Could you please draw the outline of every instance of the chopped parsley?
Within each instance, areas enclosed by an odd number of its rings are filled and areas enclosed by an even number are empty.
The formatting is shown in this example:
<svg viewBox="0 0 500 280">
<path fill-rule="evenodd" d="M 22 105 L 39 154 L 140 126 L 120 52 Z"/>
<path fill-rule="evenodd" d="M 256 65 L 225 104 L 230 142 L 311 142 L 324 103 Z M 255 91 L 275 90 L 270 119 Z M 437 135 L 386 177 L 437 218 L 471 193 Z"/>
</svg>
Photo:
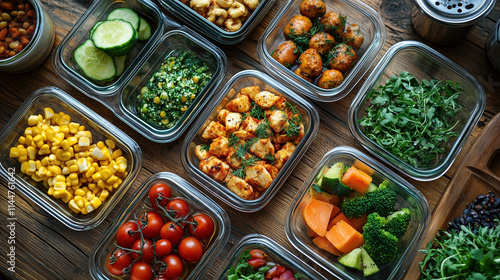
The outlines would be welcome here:
<svg viewBox="0 0 500 280">
<path fill-rule="evenodd" d="M 243 179 L 245 179 L 246 175 L 245 171 L 247 167 L 255 165 L 256 162 L 261 160 L 261 159 L 255 156 L 253 156 L 248 159 L 246 159 L 242 160 L 240 168 L 232 171 L 232 175 L 234 175 Z"/>
<path fill-rule="evenodd" d="M 229 145 L 235 147 L 239 143 L 240 139 L 236 136 L 235 137 L 234 133 L 231 133 L 229 140 Z"/>
<path fill-rule="evenodd" d="M 201 147 L 202 150 L 209 151 L 210 147 L 210 145 L 206 144 L 202 144 Z"/>
<path fill-rule="evenodd" d="M 236 149 L 236 156 L 241 159 L 245 159 L 246 154 L 247 154 L 249 149 L 255 142 L 259 140 L 259 138 L 252 138 L 252 139 L 248 141 L 243 144 L 240 144 Z"/>
<path fill-rule="evenodd" d="M 258 119 L 260 120 L 265 118 L 265 115 L 261 108 L 256 103 L 252 102 L 251 104 L 252 108 L 250 112 L 250 116 L 251 116 L 256 119 Z"/>
<path fill-rule="evenodd" d="M 287 136 L 292 138 L 293 137 L 298 136 L 300 132 L 300 126 L 301 125 L 297 124 L 301 122 L 301 115 L 299 114 L 300 115 L 295 115 L 291 118 L 288 121 L 288 125 L 284 130 Z"/>
<path fill-rule="evenodd" d="M 265 159 L 269 161 L 272 164 L 270 165 L 274 165 L 274 164 L 276 160 L 275 154 L 273 154 L 269 153 L 265 155 Z"/>
<path fill-rule="evenodd" d="M 256 134 L 258 138 L 263 139 L 268 137 L 271 135 L 271 131 L 269 122 L 267 119 L 263 119 L 258 125 L 255 131 L 255 135 Z"/>
</svg>

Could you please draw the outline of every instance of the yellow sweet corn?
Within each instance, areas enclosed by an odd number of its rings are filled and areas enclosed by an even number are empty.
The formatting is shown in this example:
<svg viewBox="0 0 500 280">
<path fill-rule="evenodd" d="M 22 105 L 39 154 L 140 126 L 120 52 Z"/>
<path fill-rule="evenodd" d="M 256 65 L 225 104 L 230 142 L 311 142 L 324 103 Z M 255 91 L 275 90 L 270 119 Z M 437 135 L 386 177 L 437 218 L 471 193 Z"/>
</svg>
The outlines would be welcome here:
<svg viewBox="0 0 500 280">
<path fill-rule="evenodd" d="M 28 125 L 31 126 L 35 126 L 38 122 L 39 120 L 38 115 L 31 115 L 28 119 Z"/>
<path fill-rule="evenodd" d="M 67 192 L 65 189 L 63 190 L 55 190 L 53 194 L 54 197 L 57 198 L 61 198 L 66 197 L 68 193 Z"/>
<path fill-rule="evenodd" d="M 76 204 L 75 199 L 71 199 L 68 204 L 69 208 L 77 214 L 80 213 L 81 209 L 82 208 L 78 207 L 77 202 Z"/>
<path fill-rule="evenodd" d="M 101 192 L 101 194 L 99 196 L 99 201 L 100 199 L 103 203 L 105 201 L 109 194 L 109 191 L 107 189 L 103 189 Z"/>
<path fill-rule="evenodd" d="M 96 209 L 100 207 L 102 203 L 102 202 L 99 198 L 95 197 L 95 198 L 90 201 L 90 202 L 92 205 L 94 209 Z"/>
<path fill-rule="evenodd" d="M 73 195 L 68 191 L 66 191 L 66 196 L 62 198 L 62 200 L 64 203 L 68 203 L 73 197 Z M 71 188 L 70 190 L 72 190 Z"/>
<path fill-rule="evenodd" d="M 39 155 L 47 155 L 51 153 L 50 148 L 48 144 L 43 144 L 40 148 L 38 152 Z"/>
<path fill-rule="evenodd" d="M 19 156 L 19 151 L 17 147 L 11 147 L 9 155 L 10 158 L 18 158 Z"/>
</svg>

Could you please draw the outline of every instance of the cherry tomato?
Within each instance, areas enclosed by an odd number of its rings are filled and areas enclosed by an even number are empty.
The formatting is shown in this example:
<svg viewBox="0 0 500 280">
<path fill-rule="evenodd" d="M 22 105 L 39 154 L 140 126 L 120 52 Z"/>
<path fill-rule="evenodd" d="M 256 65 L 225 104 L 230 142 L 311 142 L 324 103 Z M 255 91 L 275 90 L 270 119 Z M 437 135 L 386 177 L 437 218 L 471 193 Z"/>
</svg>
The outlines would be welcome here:
<svg viewBox="0 0 500 280">
<path fill-rule="evenodd" d="M 175 210 L 176 212 L 175 217 L 173 218 L 187 217 L 190 211 L 190 208 L 188 202 L 183 199 L 179 198 L 175 198 L 168 203 L 166 207 L 167 210 Z"/>
<path fill-rule="evenodd" d="M 131 221 L 124 223 L 118 230 L 116 237 L 116 241 L 119 246 L 126 248 L 131 248 L 135 241 L 139 239 L 140 239 L 140 235 L 138 226 L 135 222 Z"/>
<path fill-rule="evenodd" d="M 184 229 L 180 227 L 180 226 L 171 221 L 163 225 L 161 229 L 160 235 L 162 239 L 168 239 L 174 246 L 178 244 L 182 239 L 184 235 Z"/>
<path fill-rule="evenodd" d="M 261 259 L 266 260 L 268 257 L 262 250 L 258 249 L 253 249 L 249 251 L 249 253 L 251 256 L 251 258 L 257 259 Z"/>
<path fill-rule="evenodd" d="M 114 275 L 119 276 L 123 275 L 123 269 L 127 268 L 132 262 L 133 260 L 130 254 L 121 249 L 116 249 L 112 254 L 110 253 L 107 258 L 106 263 L 106 267 L 110 273 Z M 115 259 L 114 261 L 110 260 L 112 255 Z"/>
<path fill-rule="evenodd" d="M 145 262 L 149 262 L 153 260 L 154 256 L 154 251 L 153 244 L 150 240 L 146 239 L 144 239 L 144 243 L 142 247 L 142 256 L 138 253 L 134 252 L 131 253 L 133 259 L 141 258 L 139 259 Z M 139 239 L 133 244 L 132 249 L 137 251 L 141 251 L 141 240 Z"/>
<path fill-rule="evenodd" d="M 147 218 L 146 220 L 146 216 L 145 216 L 141 219 L 137 220 L 141 226 L 143 234 L 145 238 L 152 239 L 157 237 L 160 235 L 161 227 L 163 226 L 164 222 L 161 215 L 158 212 L 154 211 L 149 211 L 145 214 L 147 214 Z M 144 227 L 143 222 L 147 220 L 147 221 L 147 223 Z"/>
<path fill-rule="evenodd" d="M 159 277 L 165 277 L 165 278 L 170 280 L 177 279 L 182 276 L 182 275 L 184 271 L 184 265 L 180 257 L 176 255 L 172 254 L 170 254 L 162 259 L 161 261 L 165 263 L 166 263 L 167 267 L 165 270 L 161 270 L 159 273 Z"/>
<path fill-rule="evenodd" d="M 203 254 L 203 247 L 201 243 L 197 238 L 193 237 L 185 237 L 180 243 L 178 248 L 180 256 L 185 260 L 188 262 L 196 262 L 200 260 Z"/>
<path fill-rule="evenodd" d="M 155 244 L 155 250 L 157 255 L 161 257 L 163 257 L 167 255 L 171 252 L 172 248 L 172 242 L 167 239 L 159 239 Z"/>
<path fill-rule="evenodd" d="M 270 269 L 266 272 L 265 277 L 267 279 L 272 279 L 275 277 L 277 277 L 284 273 L 286 270 L 286 268 L 282 266 L 278 265 L 276 265 Z"/>
<path fill-rule="evenodd" d="M 132 265 L 130 272 L 130 280 L 152 280 L 154 276 L 151 266 L 147 263 L 142 261 L 138 261 Z"/>
<path fill-rule="evenodd" d="M 150 188 L 149 193 L 149 197 L 152 205 L 155 209 L 159 210 L 156 199 L 158 198 L 161 193 L 162 197 L 158 199 L 158 201 L 159 205 L 163 207 L 164 206 L 168 203 L 171 197 L 172 192 L 169 186 L 163 183 L 157 183 Z"/>
<path fill-rule="evenodd" d="M 201 240 L 203 240 L 209 238 L 213 235 L 214 231 L 214 224 L 213 219 L 209 216 L 205 214 L 195 214 L 190 220 L 190 222 L 194 222 L 197 225 L 189 224 L 189 233 L 195 237 Z"/>
<path fill-rule="evenodd" d="M 251 258 L 251 259 L 247 261 L 249 265 L 253 267 L 256 270 L 265 265 L 266 265 L 266 261 L 262 259 L 258 258 Z"/>
</svg>

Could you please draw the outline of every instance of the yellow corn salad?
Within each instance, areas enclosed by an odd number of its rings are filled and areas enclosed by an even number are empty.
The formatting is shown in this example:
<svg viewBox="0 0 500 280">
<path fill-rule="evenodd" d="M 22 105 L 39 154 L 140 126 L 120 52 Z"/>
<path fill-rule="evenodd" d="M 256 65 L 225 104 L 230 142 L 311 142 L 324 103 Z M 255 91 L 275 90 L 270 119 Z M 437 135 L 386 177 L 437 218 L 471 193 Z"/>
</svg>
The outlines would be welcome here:
<svg viewBox="0 0 500 280">
<path fill-rule="evenodd" d="M 122 156 L 122 151 L 116 147 L 115 143 L 110 139 L 93 144 L 91 132 L 86 130 L 84 126 L 71 121 L 71 117 L 63 112 L 54 113 L 53 109 L 46 107 L 44 111 L 44 117 L 40 114 L 30 116 L 23 136 L 18 139 L 18 145 L 10 148 L 10 158 L 16 158 L 21 164 L 21 171 L 37 182 L 42 182 L 48 190 L 48 194 L 67 203 L 70 209 L 76 213 L 88 214 L 101 206 L 108 196 L 121 185 L 128 174 L 127 167 L 127 159 Z"/>
</svg>

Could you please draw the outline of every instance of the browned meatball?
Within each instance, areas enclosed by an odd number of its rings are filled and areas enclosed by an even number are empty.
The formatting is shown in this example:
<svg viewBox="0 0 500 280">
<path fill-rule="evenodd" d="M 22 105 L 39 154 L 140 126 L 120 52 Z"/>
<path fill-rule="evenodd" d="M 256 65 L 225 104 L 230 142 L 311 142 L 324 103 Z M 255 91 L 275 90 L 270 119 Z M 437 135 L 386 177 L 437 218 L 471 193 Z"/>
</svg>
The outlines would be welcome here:
<svg viewBox="0 0 500 280">
<path fill-rule="evenodd" d="M 312 24 L 311 20 L 307 17 L 299 15 L 295 15 L 291 20 L 286 26 L 284 30 L 284 35 L 286 39 L 291 39 L 291 34 L 298 36 L 306 35 L 310 30 L 312 28 Z"/>
<path fill-rule="evenodd" d="M 353 66 L 357 56 L 356 53 L 351 46 L 342 43 L 337 45 L 334 49 L 330 51 L 330 55 L 331 59 L 329 62 L 329 68 L 334 69 L 344 72 L 348 70 L 352 66 Z"/>
<path fill-rule="evenodd" d="M 342 39 L 344 43 L 353 47 L 354 48 L 359 49 L 363 43 L 364 39 L 364 36 L 360 28 L 357 24 L 353 24 L 349 26 L 348 26 L 345 33 L 342 34 Z"/>
<path fill-rule="evenodd" d="M 311 48 L 316 49 L 318 53 L 322 55 L 326 55 L 335 44 L 335 40 L 333 36 L 327 33 L 323 32 L 319 32 L 315 34 L 314 34 L 310 40 L 308 45 L 310 49 Z"/>
<path fill-rule="evenodd" d="M 330 89 L 338 87 L 343 81 L 343 76 L 341 72 L 337 70 L 333 69 L 329 69 L 324 71 L 319 79 L 318 78 L 317 85 L 320 87 L 326 89 Z"/>
<path fill-rule="evenodd" d="M 322 60 L 316 49 L 309 48 L 299 56 L 299 67 L 301 71 L 302 72 L 309 75 L 313 77 L 319 76 L 321 74 L 322 70 Z"/>
<path fill-rule="evenodd" d="M 325 31 L 334 36 L 339 36 L 343 33 L 345 28 L 346 18 L 343 14 L 331 11 L 327 13 L 321 18 L 320 23 L 324 26 L 325 30 Z"/>
<path fill-rule="evenodd" d="M 300 68 L 296 68 L 294 71 L 294 73 L 298 75 L 300 77 L 306 80 L 307 81 L 312 83 L 313 80 L 311 76 L 305 73 L 301 72 Z"/>
<path fill-rule="evenodd" d="M 296 44 L 293 41 L 289 40 L 280 44 L 272 54 L 272 57 L 281 64 L 289 68 L 291 65 L 295 64 L 296 61 L 299 55 Z"/>
<path fill-rule="evenodd" d="M 306 16 L 313 19 L 319 17 L 323 16 L 326 12 L 326 7 L 324 3 L 322 1 L 318 0 L 304 0 L 300 5 L 300 13 L 304 16 Z"/>
</svg>

